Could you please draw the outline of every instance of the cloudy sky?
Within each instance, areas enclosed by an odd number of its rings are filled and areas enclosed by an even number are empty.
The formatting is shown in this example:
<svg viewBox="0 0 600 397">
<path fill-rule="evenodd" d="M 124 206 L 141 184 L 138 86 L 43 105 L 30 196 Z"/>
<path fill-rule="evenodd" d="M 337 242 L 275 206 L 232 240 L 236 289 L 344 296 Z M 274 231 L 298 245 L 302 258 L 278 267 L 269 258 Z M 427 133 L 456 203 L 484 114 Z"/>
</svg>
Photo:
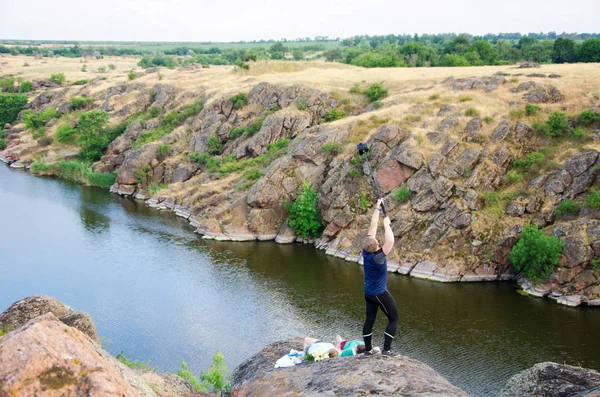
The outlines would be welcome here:
<svg viewBox="0 0 600 397">
<path fill-rule="evenodd" d="M 499 2 L 475 0 L 287 0 L 91 0 L 1 0 L 2 20 L 0 27 L 0 39 L 176 41 L 231 41 L 325 36 L 346 37 L 358 34 L 379 34 L 463 32 L 476 34 L 506 32 L 600 32 L 600 0 L 506 0 Z"/>
</svg>

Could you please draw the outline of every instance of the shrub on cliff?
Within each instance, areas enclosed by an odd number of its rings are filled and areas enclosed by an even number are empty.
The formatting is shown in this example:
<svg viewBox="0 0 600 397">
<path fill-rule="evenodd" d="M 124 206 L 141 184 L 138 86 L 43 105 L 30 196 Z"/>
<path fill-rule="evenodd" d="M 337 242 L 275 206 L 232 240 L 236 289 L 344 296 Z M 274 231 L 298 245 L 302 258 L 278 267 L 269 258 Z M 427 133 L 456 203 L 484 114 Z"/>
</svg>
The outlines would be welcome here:
<svg viewBox="0 0 600 397">
<path fill-rule="evenodd" d="M 303 184 L 303 191 L 293 203 L 284 202 L 284 206 L 289 214 L 289 224 L 294 230 L 296 234 L 305 238 L 317 237 L 323 229 L 318 207 L 318 197 L 316 192 L 310 183 L 306 181 Z"/>
<path fill-rule="evenodd" d="M 66 78 L 64 73 L 57 73 L 55 74 L 51 74 L 51 76 L 50 80 L 55 83 L 61 85 L 65 82 Z"/>
<path fill-rule="evenodd" d="M 27 102 L 27 97 L 22 94 L 0 94 L 0 129 L 7 123 L 13 123 L 16 119 L 19 113 L 23 108 Z"/>
<path fill-rule="evenodd" d="M 544 232 L 533 225 L 526 225 L 521 233 L 518 241 L 511 251 L 509 257 L 516 270 L 522 273 L 528 279 L 532 281 L 539 281 L 547 279 L 551 276 L 554 269 L 558 265 L 564 241 L 554 236 L 548 236 Z"/>
<path fill-rule="evenodd" d="M 195 391 L 210 392 L 223 390 L 230 391 L 229 377 L 226 376 L 227 372 L 227 368 L 225 364 L 223 355 L 218 350 L 213 359 L 213 363 L 209 370 L 200 372 L 200 380 L 189 370 L 186 362 L 182 361 L 180 370 L 178 371 L 177 375 L 189 383 Z"/>
<path fill-rule="evenodd" d="M 241 92 L 231 97 L 230 99 L 233 104 L 234 109 L 238 110 L 239 109 L 248 104 L 248 98 L 246 93 Z"/>
<path fill-rule="evenodd" d="M 79 132 L 80 136 L 79 142 L 81 147 L 79 155 L 83 160 L 90 161 L 98 161 L 102 155 L 103 151 L 111 140 L 109 136 L 106 132 L 106 126 L 108 123 L 108 113 L 101 110 L 92 110 L 81 115 L 78 121 L 77 131 Z"/>
<path fill-rule="evenodd" d="M 379 83 L 374 83 L 369 86 L 364 92 L 367 97 L 371 103 L 382 99 L 388 97 L 388 90 L 383 86 L 383 82 L 377 82 Z"/>
<path fill-rule="evenodd" d="M 47 108 L 41 112 L 35 113 L 31 111 L 27 111 L 23 113 L 22 120 L 25 125 L 27 129 L 38 129 L 44 126 L 50 119 L 59 117 L 60 113 L 54 108 Z"/>
<path fill-rule="evenodd" d="M 326 112 L 325 119 L 325 121 L 330 122 L 338 120 L 343 118 L 347 116 L 347 112 L 340 108 L 332 108 Z"/>
</svg>

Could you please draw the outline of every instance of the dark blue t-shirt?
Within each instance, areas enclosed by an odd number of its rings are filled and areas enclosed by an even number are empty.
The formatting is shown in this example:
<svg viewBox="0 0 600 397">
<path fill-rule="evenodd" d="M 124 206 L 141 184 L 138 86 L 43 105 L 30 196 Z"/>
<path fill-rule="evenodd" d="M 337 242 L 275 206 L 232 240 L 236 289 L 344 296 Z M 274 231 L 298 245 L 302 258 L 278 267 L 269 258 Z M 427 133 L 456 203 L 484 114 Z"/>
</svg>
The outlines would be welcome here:
<svg viewBox="0 0 600 397">
<path fill-rule="evenodd" d="M 378 295 L 386 291 L 387 287 L 387 260 L 386 256 L 381 249 L 373 253 L 369 253 L 363 249 L 362 253 L 364 262 L 364 272 L 365 276 L 364 289 L 365 294 L 375 296 L 373 295 Z"/>
</svg>

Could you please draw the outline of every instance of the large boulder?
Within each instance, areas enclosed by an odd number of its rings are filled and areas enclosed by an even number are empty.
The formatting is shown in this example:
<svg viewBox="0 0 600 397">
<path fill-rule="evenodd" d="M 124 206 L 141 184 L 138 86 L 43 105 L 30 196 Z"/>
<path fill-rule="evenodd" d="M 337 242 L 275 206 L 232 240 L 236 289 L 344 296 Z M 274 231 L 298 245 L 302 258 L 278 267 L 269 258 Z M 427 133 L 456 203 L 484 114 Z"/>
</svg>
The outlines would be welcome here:
<svg viewBox="0 0 600 397">
<path fill-rule="evenodd" d="M 333 359 L 296 366 L 292 368 L 274 368 L 273 363 L 292 349 L 302 349 L 302 339 L 292 339 L 271 344 L 239 366 L 232 375 L 231 397 L 253 396 L 276 397 L 287 395 L 294 396 L 348 396 L 367 395 L 390 396 L 468 396 L 465 392 L 452 385 L 433 369 L 422 363 L 404 356 L 389 357 L 383 356 L 373 356 L 367 357 L 360 355 L 352 357 Z"/>
<path fill-rule="evenodd" d="M 595 163 L 599 155 L 597 151 L 592 149 L 588 149 L 581 152 L 574 156 L 565 164 L 565 168 L 573 177 L 577 177 L 583 173 Z"/>
<path fill-rule="evenodd" d="M 86 312 L 76 312 L 75 310 L 54 298 L 44 295 L 34 295 L 13 303 L 7 310 L 0 314 L 0 328 L 7 327 L 13 330 L 20 328 L 29 321 L 46 313 L 52 313 L 65 324 L 78 329 L 92 339 L 98 341 L 98 337 L 95 325 L 91 317 Z"/>
<path fill-rule="evenodd" d="M 532 396 L 545 397 L 596 397 L 600 395 L 600 374 L 596 371 L 573 366 L 565 365 L 549 362 L 542 362 L 510 378 L 500 394 L 500 397 L 528 397 Z"/>
<path fill-rule="evenodd" d="M 492 143 L 496 143 L 501 141 L 504 140 L 510 131 L 511 125 L 512 124 L 510 120 L 503 120 L 495 129 L 492 134 L 490 139 Z"/>
<path fill-rule="evenodd" d="M 545 87 L 540 87 L 533 90 L 529 92 L 523 96 L 523 100 L 529 103 L 535 104 L 546 103 L 556 103 L 564 100 L 564 96 L 556 87 L 550 86 Z"/>
</svg>

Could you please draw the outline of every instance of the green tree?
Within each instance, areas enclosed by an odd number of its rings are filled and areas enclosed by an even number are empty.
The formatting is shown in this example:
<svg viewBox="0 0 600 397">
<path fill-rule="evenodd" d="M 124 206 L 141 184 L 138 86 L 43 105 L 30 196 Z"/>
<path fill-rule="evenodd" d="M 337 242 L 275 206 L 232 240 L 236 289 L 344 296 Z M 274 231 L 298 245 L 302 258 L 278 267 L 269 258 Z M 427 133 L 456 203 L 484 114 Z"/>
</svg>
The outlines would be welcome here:
<svg viewBox="0 0 600 397">
<path fill-rule="evenodd" d="M 575 59 L 575 43 L 573 40 L 565 38 L 559 38 L 555 40 L 553 45 L 552 60 L 553 63 L 558 63 L 573 62 Z"/>
<path fill-rule="evenodd" d="M 79 142 L 81 147 L 80 152 L 80 156 L 87 161 L 98 161 L 102 155 L 104 149 L 108 143 L 108 138 L 105 133 L 105 129 L 108 123 L 108 113 L 101 110 L 92 110 L 81 115 L 78 121 L 77 130 L 80 134 L 80 138 Z"/>
<path fill-rule="evenodd" d="M 469 51 L 473 51 L 478 53 L 480 58 L 484 64 L 488 65 L 492 65 L 496 63 L 498 58 L 498 52 L 488 41 L 484 40 L 479 40 L 474 42 L 473 42 L 469 48 Z"/>
<path fill-rule="evenodd" d="M 58 73 L 56 74 L 51 74 L 51 76 L 50 80 L 56 83 L 57 84 L 62 85 L 65 81 L 66 80 L 65 75 L 64 73 Z"/>
<path fill-rule="evenodd" d="M 440 66 L 455 67 L 470 66 L 470 64 L 468 60 L 463 56 L 455 54 L 445 54 L 440 60 Z"/>
<path fill-rule="evenodd" d="M 302 183 L 303 191 L 293 203 L 285 202 L 284 205 L 289 215 L 289 224 L 294 230 L 296 234 L 305 238 L 318 237 L 323 228 L 318 207 L 318 197 L 316 192 L 310 183 L 306 181 Z"/>
<path fill-rule="evenodd" d="M 511 251 L 509 257 L 515 268 L 523 274 L 528 279 L 534 281 L 539 281 L 547 279 L 551 276 L 553 270 L 558 265 L 564 241 L 554 236 L 547 236 L 544 232 L 533 225 L 526 225 L 521 233 L 518 241 Z"/>
<path fill-rule="evenodd" d="M 383 82 L 380 82 L 371 84 L 364 92 L 368 99 L 371 103 L 382 99 L 388 97 L 388 90 L 384 87 Z"/>
<path fill-rule="evenodd" d="M 591 38 L 586 40 L 578 46 L 577 51 L 577 60 L 580 62 L 600 62 L 600 39 L 595 38 Z"/>
<path fill-rule="evenodd" d="M 22 94 L 0 94 L 0 130 L 7 123 L 13 123 L 16 119 L 19 113 L 27 103 L 27 97 Z"/>
<path fill-rule="evenodd" d="M 304 60 L 304 53 L 303 51 L 299 49 L 295 49 L 293 52 L 293 56 L 294 60 L 298 61 L 303 60 Z"/>
</svg>

